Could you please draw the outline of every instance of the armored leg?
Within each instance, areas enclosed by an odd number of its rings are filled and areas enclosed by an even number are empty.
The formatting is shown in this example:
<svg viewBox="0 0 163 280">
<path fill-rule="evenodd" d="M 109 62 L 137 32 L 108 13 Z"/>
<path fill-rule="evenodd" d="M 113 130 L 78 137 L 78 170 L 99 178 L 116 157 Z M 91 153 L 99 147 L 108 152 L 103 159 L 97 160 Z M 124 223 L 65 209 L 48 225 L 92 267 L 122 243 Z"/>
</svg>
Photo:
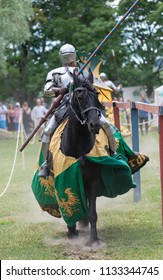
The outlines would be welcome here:
<svg viewBox="0 0 163 280">
<path fill-rule="evenodd" d="M 48 152 L 49 148 L 50 140 L 51 135 L 53 134 L 55 129 L 57 125 L 56 123 L 55 116 L 52 116 L 52 117 L 47 124 L 44 130 L 42 137 L 42 150 L 43 154 L 44 162 L 40 167 L 40 169 L 38 175 L 40 177 L 44 177 L 48 176 L 50 172 L 48 164 Z"/>
<path fill-rule="evenodd" d="M 109 147 L 111 151 L 111 155 L 113 152 L 113 155 L 116 151 L 116 143 L 114 135 L 115 131 L 113 127 L 111 125 L 109 121 L 102 115 L 100 119 L 102 126 L 102 127 L 104 130 L 108 138 Z"/>
</svg>

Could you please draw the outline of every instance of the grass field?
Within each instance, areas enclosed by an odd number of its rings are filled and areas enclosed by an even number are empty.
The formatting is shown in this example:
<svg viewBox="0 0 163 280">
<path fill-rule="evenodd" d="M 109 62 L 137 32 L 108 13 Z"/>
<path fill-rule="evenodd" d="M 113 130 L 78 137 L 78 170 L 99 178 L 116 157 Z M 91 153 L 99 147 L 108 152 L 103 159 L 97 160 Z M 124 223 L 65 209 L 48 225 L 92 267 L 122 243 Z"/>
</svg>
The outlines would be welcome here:
<svg viewBox="0 0 163 280">
<path fill-rule="evenodd" d="M 85 249 L 84 244 L 88 238 L 88 232 L 81 232 L 81 236 L 77 241 L 69 242 L 66 236 L 66 224 L 60 219 L 55 219 L 42 211 L 34 198 L 31 188 L 31 182 L 33 175 L 37 156 L 39 149 L 39 144 L 29 145 L 25 150 L 24 156 L 25 160 L 25 166 L 23 167 L 22 153 L 18 152 L 16 164 L 11 182 L 7 191 L 0 199 L 0 259 L 13 259 L 17 260 L 32 259 L 73 259 L 105 259 L 120 260 L 127 259 L 134 260 L 157 259 L 155 260 L 163 259 L 163 246 L 161 216 L 161 198 L 159 170 L 158 137 L 157 132 L 150 132 L 149 137 L 140 137 L 140 151 L 150 157 L 150 162 L 141 170 L 141 178 L 142 200 L 138 203 L 133 203 L 133 192 L 132 190 L 126 194 L 113 199 L 98 198 L 98 228 L 99 236 L 105 243 L 102 248 Z M 9 140 L 0 139 L 0 157 L 1 161 L 0 168 L 0 192 L 2 192 L 6 185 L 11 171 L 16 142 L 13 138 Z M 130 143 L 131 139 L 127 137 L 126 141 Z"/>
</svg>

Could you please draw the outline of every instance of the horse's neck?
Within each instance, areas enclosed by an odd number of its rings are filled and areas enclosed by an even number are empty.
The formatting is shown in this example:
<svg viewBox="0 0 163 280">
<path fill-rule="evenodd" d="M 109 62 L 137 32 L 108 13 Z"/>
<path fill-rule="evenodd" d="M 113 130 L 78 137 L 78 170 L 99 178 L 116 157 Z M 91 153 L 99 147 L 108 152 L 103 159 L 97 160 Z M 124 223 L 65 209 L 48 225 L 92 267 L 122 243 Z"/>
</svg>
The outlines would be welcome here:
<svg viewBox="0 0 163 280">
<path fill-rule="evenodd" d="M 78 158 L 87 154 L 88 154 L 93 147 L 95 140 L 95 135 L 89 132 L 89 131 L 86 125 L 81 125 L 79 121 L 74 118 L 74 116 L 70 116 L 67 124 L 65 128 L 62 136 L 61 145 L 61 151 L 67 156 L 71 156 L 77 158 Z"/>
</svg>

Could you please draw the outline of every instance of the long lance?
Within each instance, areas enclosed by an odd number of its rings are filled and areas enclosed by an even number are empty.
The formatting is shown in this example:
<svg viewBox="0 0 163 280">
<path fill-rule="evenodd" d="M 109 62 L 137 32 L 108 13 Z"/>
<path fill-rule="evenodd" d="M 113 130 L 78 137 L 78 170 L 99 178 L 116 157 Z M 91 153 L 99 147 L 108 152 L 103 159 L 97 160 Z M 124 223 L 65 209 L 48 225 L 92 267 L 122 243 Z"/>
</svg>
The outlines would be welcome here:
<svg viewBox="0 0 163 280">
<path fill-rule="evenodd" d="M 99 51 L 111 36 L 121 24 L 125 19 L 133 10 L 135 7 L 140 1 L 141 0 L 137 0 L 129 9 L 124 15 L 117 23 L 113 28 L 107 35 L 95 50 L 90 56 L 87 60 L 83 65 L 81 69 L 79 70 L 78 75 L 83 72 L 83 71 L 90 62 L 92 59 Z"/>
<path fill-rule="evenodd" d="M 129 9 L 124 15 L 113 28 L 94 51 L 83 65 L 79 71 L 78 74 L 79 76 L 90 62 L 92 59 L 99 51 L 102 47 L 115 31 L 121 24 L 125 19 L 132 11 L 135 7 L 140 1 L 141 0 L 137 0 Z M 22 152 L 32 138 L 36 133 L 41 126 L 43 125 L 43 123 L 47 121 L 48 117 L 51 113 L 58 105 L 62 99 L 63 97 L 64 96 L 60 94 L 55 100 L 52 104 L 47 112 L 44 117 L 42 117 L 39 123 L 36 127 L 28 137 L 24 143 L 21 147 L 19 151 L 21 151 Z"/>
<path fill-rule="evenodd" d="M 121 83 L 120 73 L 119 73 L 117 65 L 115 53 L 113 49 L 112 50 L 112 55 L 114 63 L 115 70 L 117 79 L 118 84 L 119 83 Z"/>
</svg>

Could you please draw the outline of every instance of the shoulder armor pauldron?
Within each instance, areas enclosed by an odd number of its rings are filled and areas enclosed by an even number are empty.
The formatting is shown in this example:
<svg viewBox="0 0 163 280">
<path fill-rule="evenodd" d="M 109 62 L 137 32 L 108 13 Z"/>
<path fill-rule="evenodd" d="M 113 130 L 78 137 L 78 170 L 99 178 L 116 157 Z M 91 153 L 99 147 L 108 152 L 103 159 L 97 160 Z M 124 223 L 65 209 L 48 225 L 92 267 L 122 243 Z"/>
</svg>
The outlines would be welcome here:
<svg viewBox="0 0 163 280">
<path fill-rule="evenodd" d="M 68 70 L 68 69 L 64 67 L 60 67 L 52 70 L 47 74 L 46 81 L 53 80 L 54 76 L 54 75 L 58 74 L 56 75 L 64 75 Z"/>
</svg>

